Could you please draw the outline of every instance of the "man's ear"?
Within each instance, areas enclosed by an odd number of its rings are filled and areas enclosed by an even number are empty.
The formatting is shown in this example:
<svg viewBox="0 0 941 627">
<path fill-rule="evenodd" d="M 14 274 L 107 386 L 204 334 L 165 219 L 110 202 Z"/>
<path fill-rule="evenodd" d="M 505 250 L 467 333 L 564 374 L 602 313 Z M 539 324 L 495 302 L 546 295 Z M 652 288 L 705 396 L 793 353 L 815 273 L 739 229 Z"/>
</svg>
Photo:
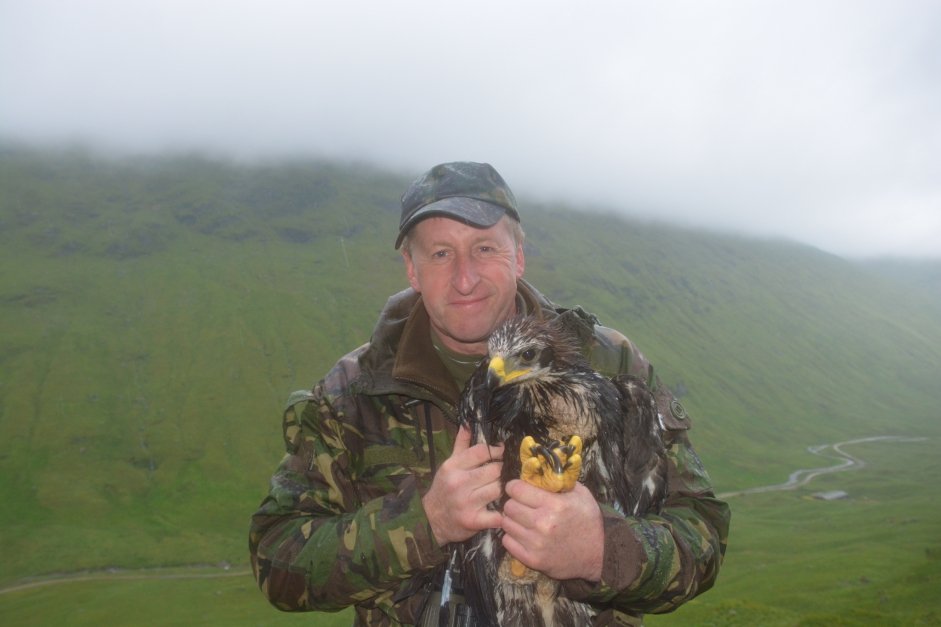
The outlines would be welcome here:
<svg viewBox="0 0 941 627">
<path fill-rule="evenodd" d="M 517 265 L 516 274 L 516 278 L 522 278 L 525 270 L 525 258 L 523 248 L 523 244 L 521 243 L 517 245 L 516 258 Z"/>
<path fill-rule="evenodd" d="M 402 249 L 402 256 L 406 266 L 407 277 L 412 288 L 417 292 L 421 293 L 420 283 L 419 282 L 416 269 L 415 264 L 409 251 Z"/>
</svg>

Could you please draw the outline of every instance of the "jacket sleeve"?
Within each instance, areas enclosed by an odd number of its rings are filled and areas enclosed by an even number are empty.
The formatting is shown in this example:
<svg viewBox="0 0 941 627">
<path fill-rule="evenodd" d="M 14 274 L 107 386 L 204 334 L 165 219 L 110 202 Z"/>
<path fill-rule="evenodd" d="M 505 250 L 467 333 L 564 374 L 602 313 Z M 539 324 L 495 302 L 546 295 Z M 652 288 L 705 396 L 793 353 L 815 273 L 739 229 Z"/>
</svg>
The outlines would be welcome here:
<svg viewBox="0 0 941 627">
<path fill-rule="evenodd" d="M 682 406 L 658 380 L 648 362 L 629 340 L 611 330 L 603 330 L 609 334 L 602 337 L 601 349 L 607 343 L 620 347 L 615 351 L 603 351 L 608 357 L 597 357 L 598 366 L 646 377 L 656 395 L 667 449 L 668 465 L 668 493 L 662 512 L 638 517 L 625 516 L 610 508 L 603 508 L 605 547 L 601 582 L 597 584 L 581 581 L 565 581 L 566 592 L 571 598 L 627 612 L 668 612 L 714 585 L 725 552 L 730 521 L 730 510 L 726 503 L 716 498 L 708 475 L 688 438 L 689 418 Z M 618 363 L 611 362 L 612 353 Z"/>
<path fill-rule="evenodd" d="M 428 472 L 410 466 L 403 448 L 395 446 L 381 446 L 376 463 L 364 463 L 364 457 L 374 456 L 355 420 L 346 420 L 347 413 L 368 411 L 368 399 L 353 400 L 343 392 L 349 386 L 320 383 L 313 392 L 286 409 L 284 425 L 288 452 L 272 478 L 269 494 L 252 518 L 249 543 L 254 576 L 269 601 L 282 610 L 312 610 L 335 611 L 354 604 L 366 607 L 392 604 L 396 591 L 414 576 L 444 561 L 446 554 L 435 541 L 421 503 L 421 496 L 427 488 Z M 360 422 L 382 419 L 378 409 L 373 415 L 361 416 Z M 326 380 L 337 379 L 335 371 Z"/>
</svg>

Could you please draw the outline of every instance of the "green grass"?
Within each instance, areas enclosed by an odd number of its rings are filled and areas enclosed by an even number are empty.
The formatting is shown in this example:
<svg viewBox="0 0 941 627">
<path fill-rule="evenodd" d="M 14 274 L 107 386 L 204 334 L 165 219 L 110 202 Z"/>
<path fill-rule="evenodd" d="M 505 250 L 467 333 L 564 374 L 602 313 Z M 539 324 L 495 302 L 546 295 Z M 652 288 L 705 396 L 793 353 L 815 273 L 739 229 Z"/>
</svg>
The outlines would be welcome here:
<svg viewBox="0 0 941 627">
<path fill-rule="evenodd" d="M 406 285 L 402 264 L 391 243 L 398 217 L 397 200 L 407 181 L 369 168 L 309 161 L 243 166 L 190 157 L 114 162 L 79 153 L 44 153 L 0 146 L 0 495 L 4 558 L 0 563 L 0 587 L 55 573 L 230 563 L 236 570 L 247 564 L 247 523 L 281 454 L 280 409 L 289 392 L 312 385 L 340 355 L 366 340 L 386 297 Z M 558 207 L 530 207 L 525 213 L 528 278 L 560 304 L 582 305 L 634 339 L 681 397 L 695 419 L 692 437 L 720 492 L 784 481 L 795 468 L 820 465 L 807 446 L 882 434 L 928 436 L 928 444 L 866 444 L 878 466 L 818 481 L 874 490 L 867 498 L 821 504 L 790 493 L 736 499 L 729 559 L 717 588 L 668 619 L 682 625 L 752 616 L 752 624 L 793 624 L 862 610 L 903 625 L 938 611 L 918 581 L 937 582 L 936 564 L 902 542 L 941 529 L 930 486 L 916 491 L 912 475 L 939 476 L 925 458 L 940 435 L 941 304 L 904 282 L 806 247 L 691 231 Z M 228 609 L 242 590 L 245 616 L 276 620 L 258 592 L 231 579 L 216 580 L 79 582 L 0 595 L 0 615 L 25 617 L 33 603 L 35 624 L 55 624 L 74 607 L 137 617 L 129 608 L 148 606 L 150 586 L 165 586 L 176 608 L 200 607 L 219 586 Z M 891 525 L 889 511 L 922 522 Z M 867 549 L 866 541 L 885 546 L 883 554 Z M 870 554 L 879 572 L 859 561 Z M 45 599 L 64 594 L 58 606 Z"/>
<path fill-rule="evenodd" d="M 7 593 L 0 597 L 4 623 L 10 627 L 32 625 L 67 625 L 95 627 L 102 625 L 253 625 L 258 627 L 272 625 L 312 625 L 320 627 L 348 626 L 353 620 L 349 611 L 333 614 L 316 613 L 290 614 L 280 612 L 267 604 L 257 589 L 248 570 L 220 575 L 218 570 L 204 572 L 176 571 L 144 572 L 137 576 L 116 574 L 51 584 Z"/>
</svg>

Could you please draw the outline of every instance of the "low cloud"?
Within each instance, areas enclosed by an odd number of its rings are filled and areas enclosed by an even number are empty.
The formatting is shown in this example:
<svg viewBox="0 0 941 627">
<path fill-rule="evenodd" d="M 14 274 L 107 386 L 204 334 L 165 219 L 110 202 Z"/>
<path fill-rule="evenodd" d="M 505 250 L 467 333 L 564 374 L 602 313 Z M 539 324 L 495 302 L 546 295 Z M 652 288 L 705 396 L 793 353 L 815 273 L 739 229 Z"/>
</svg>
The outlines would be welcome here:
<svg viewBox="0 0 941 627">
<path fill-rule="evenodd" d="M 690 225 L 796 239 L 847 256 L 903 255 L 941 257 L 941 82 L 940 5 L 920 2 L 830 1 L 697 3 L 569 2 L 388 3 L 113 1 L 0 3 L 0 137 L 41 142 L 80 140 L 121 151 L 202 150 L 243 159 L 302 154 L 370 160 L 412 176 L 443 160 L 489 160 L 522 196 L 541 201 L 560 198 L 578 206 L 599 206 Z"/>
</svg>

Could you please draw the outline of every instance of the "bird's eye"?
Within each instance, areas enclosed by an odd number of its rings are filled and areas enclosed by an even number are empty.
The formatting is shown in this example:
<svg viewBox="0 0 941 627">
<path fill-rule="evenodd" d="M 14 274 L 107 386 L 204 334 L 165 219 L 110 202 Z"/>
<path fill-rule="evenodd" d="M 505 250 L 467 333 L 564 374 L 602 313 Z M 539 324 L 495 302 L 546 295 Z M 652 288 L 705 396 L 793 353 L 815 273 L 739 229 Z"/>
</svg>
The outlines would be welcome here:
<svg viewBox="0 0 941 627">
<path fill-rule="evenodd" d="M 536 350 L 531 348 L 524 351 L 521 355 L 524 361 L 528 362 L 533 360 L 536 355 Z"/>
</svg>

